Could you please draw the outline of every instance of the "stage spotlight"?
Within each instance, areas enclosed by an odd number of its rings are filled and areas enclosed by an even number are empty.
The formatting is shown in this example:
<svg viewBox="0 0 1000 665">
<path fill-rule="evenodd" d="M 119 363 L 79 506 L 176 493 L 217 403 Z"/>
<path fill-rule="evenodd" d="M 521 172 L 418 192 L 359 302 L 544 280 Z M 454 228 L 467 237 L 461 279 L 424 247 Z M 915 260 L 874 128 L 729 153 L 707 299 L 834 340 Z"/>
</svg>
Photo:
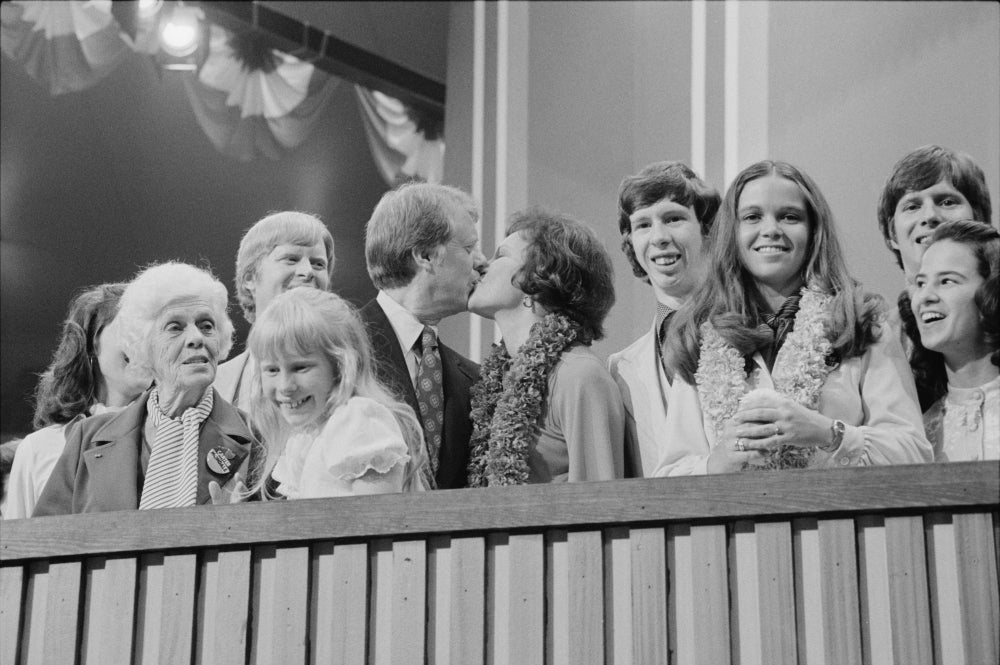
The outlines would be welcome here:
<svg viewBox="0 0 1000 665">
<path fill-rule="evenodd" d="M 191 55 L 198 47 L 200 40 L 200 20 L 203 16 L 202 10 L 178 4 L 174 9 L 169 19 L 161 26 L 160 33 L 161 48 L 168 54 L 175 57 L 181 58 Z"/>
<path fill-rule="evenodd" d="M 137 13 L 140 19 L 148 19 L 156 15 L 161 9 L 163 4 L 163 0 L 138 0 L 137 5 Z"/>
</svg>

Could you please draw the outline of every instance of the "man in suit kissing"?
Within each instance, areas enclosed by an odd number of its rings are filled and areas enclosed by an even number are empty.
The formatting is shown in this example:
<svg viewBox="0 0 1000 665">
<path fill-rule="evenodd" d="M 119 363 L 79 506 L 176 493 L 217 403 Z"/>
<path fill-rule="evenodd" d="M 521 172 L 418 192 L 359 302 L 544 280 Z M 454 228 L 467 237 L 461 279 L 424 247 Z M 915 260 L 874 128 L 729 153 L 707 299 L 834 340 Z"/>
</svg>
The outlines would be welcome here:
<svg viewBox="0 0 1000 665">
<path fill-rule="evenodd" d="M 380 379 L 415 411 L 423 426 L 429 462 L 424 474 L 430 488 L 442 489 L 466 487 L 472 424 L 470 418 L 470 388 L 479 377 L 479 366 L 437 340 L 437 326 L 442 319 L 466 310 L 468 299 L 487 263 L 480 249 L 476 224 L 479 214 L 475 201 L 466 193 L 449 186 L 424 183 L 408 183 L 386 193 L 377 204 L 366 227 L 365 248 L 368 273 L 379 293 L 359 311 L 368 329 Z"/>
</svg>

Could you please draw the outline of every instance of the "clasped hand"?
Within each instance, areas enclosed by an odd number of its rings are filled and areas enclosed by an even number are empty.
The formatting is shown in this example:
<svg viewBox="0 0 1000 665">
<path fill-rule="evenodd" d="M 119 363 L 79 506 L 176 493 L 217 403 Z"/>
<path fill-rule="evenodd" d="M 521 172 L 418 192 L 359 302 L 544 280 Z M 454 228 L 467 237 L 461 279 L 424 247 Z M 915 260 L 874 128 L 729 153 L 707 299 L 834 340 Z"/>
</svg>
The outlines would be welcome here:
<svg viewBox="0 0 1000 665">
<path fill-rule="evenodd" d="M 803 447 L 813 447 L 823 444 L 829 435 L 831 419 L 771 390 L 756 390 L 744 397 L 736 414 L 726 422 L 719 441 L 709 459 L 709 473 L 715 473 L 740 470 L 745 464 L 760 465 L 765 462 L 764 453 L 788 445 Z"/>
</svg>

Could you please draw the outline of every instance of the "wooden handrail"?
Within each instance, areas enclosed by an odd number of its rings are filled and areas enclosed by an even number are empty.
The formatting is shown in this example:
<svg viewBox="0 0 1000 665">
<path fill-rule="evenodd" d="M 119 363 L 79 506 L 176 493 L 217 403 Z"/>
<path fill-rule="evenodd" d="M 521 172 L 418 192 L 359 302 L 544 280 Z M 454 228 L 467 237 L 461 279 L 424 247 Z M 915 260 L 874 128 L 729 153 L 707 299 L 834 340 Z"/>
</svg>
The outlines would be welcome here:
<svg viewBox="0 0 1000 665">
<path fill-rule="evenodd" d="M 2 522 L 0 542 L 0 565 L 20 564 L 32 559 L 259 544 L 290 544 L 321 539 L 366 539 L 427 534 L 460 534 L 545 528 L 601 527 L 607 525 L 804 516 L 845 516 L 865 513 L 994 506 L 1000 501 L 1000 461 L 845 469 L 766 472 L 698 477 L 443 491 L 414 494 L 289 501 L 179 509 L 74 515 Z"/>
</svg>

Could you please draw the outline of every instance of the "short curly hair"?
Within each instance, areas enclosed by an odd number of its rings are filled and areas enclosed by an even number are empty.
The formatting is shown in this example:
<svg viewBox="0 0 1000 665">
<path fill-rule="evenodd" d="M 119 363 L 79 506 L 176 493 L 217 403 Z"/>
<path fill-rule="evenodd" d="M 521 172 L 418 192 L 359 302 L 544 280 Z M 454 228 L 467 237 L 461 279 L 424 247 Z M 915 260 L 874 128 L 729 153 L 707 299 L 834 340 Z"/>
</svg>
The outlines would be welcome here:
<svg viewBox="0 0 1000 665">
<path fill-rule="evenodd" d="M 891 245 L 895 238 L 894 219 L 896 206 L 907 192 L 926 189 L 943 180 L 948 180 L 968 201 L 973 211 L 975 218 L 989 224 L 992 212 L 990 196 L 983 171 L 968 154 L 932 144 L 920 147 L 907 154 L 896 163 L 880 194 L 877 211 L 879 227 L 886 245 L 895 256 L 901 270 L 903 265 L 900 251 Z"/>
<path fill-rule="evenodd" d="M 935 229 L 930 243 L 947 240 L 967 246 L 975 257 L 978 272 L 984 281 L 975 292 L 974 299 L 982 326 L 984 340 L 991 351 L 990 360 L 993 365 L 1000 366 L 1000 233 L 989 224 L 973 220 L 962 220 L 944 223 Z M 916 380 L 921 407 L 925 411 L 947 392 L 947 379 L 943 354 L 925 348 L 920 341 L 919 330 L 908 294 L 905 290 L 899 299 L 899 310 L 904 329 L 914 345 L 910 360 L 910 364 Z"/>
<path fill-rule="evenodd" d="M 707 238 L 721 201 L 721 196 L 717 190 L 700 179 L 695 172 L 683 163 L 675 161 L 662 161 L 647 165 L 638 174 L 627 176 L 620 184 L 618 197 L 619 229 L 622 239 L 621 248 L 629 261 L 635 276 L 650 284 L 649 277 L 638 261 L 631 243 L 631 228 L 630 217 L 637 210 L 647 207 L 667 198 L 693 210 L 700 224 L 702 236 Z"/>
<path fill-rule="evenodd" d="M 562 314 L 584 327 L 578 340 L 586 344 L 604 337 L 603 323 L 615 300 L 613 268 L 610 257 L 596 234 L 583 223 L 570 216 L 536 207 L 513 214 L 505 234 L 523 233 L 528 245 L 524 252 L 524 265 L 514 277 L 514 284 L 550 312 Z"/>
<path fill-rule="evenodd" d="M 119 333 L 122 349 L 136 368 L 151 371 L 153 367 L 152 331 L 158 316 L 169 303 L 177 298 L 192 297 L 205 299 L 212 309 L 220 342 L 218 362 L 222 362 L 228 355 L 232 347 L 234 328 L 228 314 L 228 293 L 224 284 L 209 271 L 183 262 L 166 262 L 148 267 L 137 275 L 126 287 L 121 298 L 119 314 Z"/>
<path fill-rule="evenodd" d="M 255 223 L 244 235 L 240 243 L 236 262 L 235 277 L 236 296 L 243 311 L 245 319 L 252 324 L 256 317 L 256 301 L 247 283 L 256 277 L 261 261 L 277 247 L 286 244 L 310 247 L 322 241 L 326 251 L 328 277 L 332 278 L 335 262 L 333 237 L 327 227 L 317 216 L 307 213 L 295 211 L 282 211 L 269 214 Z"/>
</svg>

